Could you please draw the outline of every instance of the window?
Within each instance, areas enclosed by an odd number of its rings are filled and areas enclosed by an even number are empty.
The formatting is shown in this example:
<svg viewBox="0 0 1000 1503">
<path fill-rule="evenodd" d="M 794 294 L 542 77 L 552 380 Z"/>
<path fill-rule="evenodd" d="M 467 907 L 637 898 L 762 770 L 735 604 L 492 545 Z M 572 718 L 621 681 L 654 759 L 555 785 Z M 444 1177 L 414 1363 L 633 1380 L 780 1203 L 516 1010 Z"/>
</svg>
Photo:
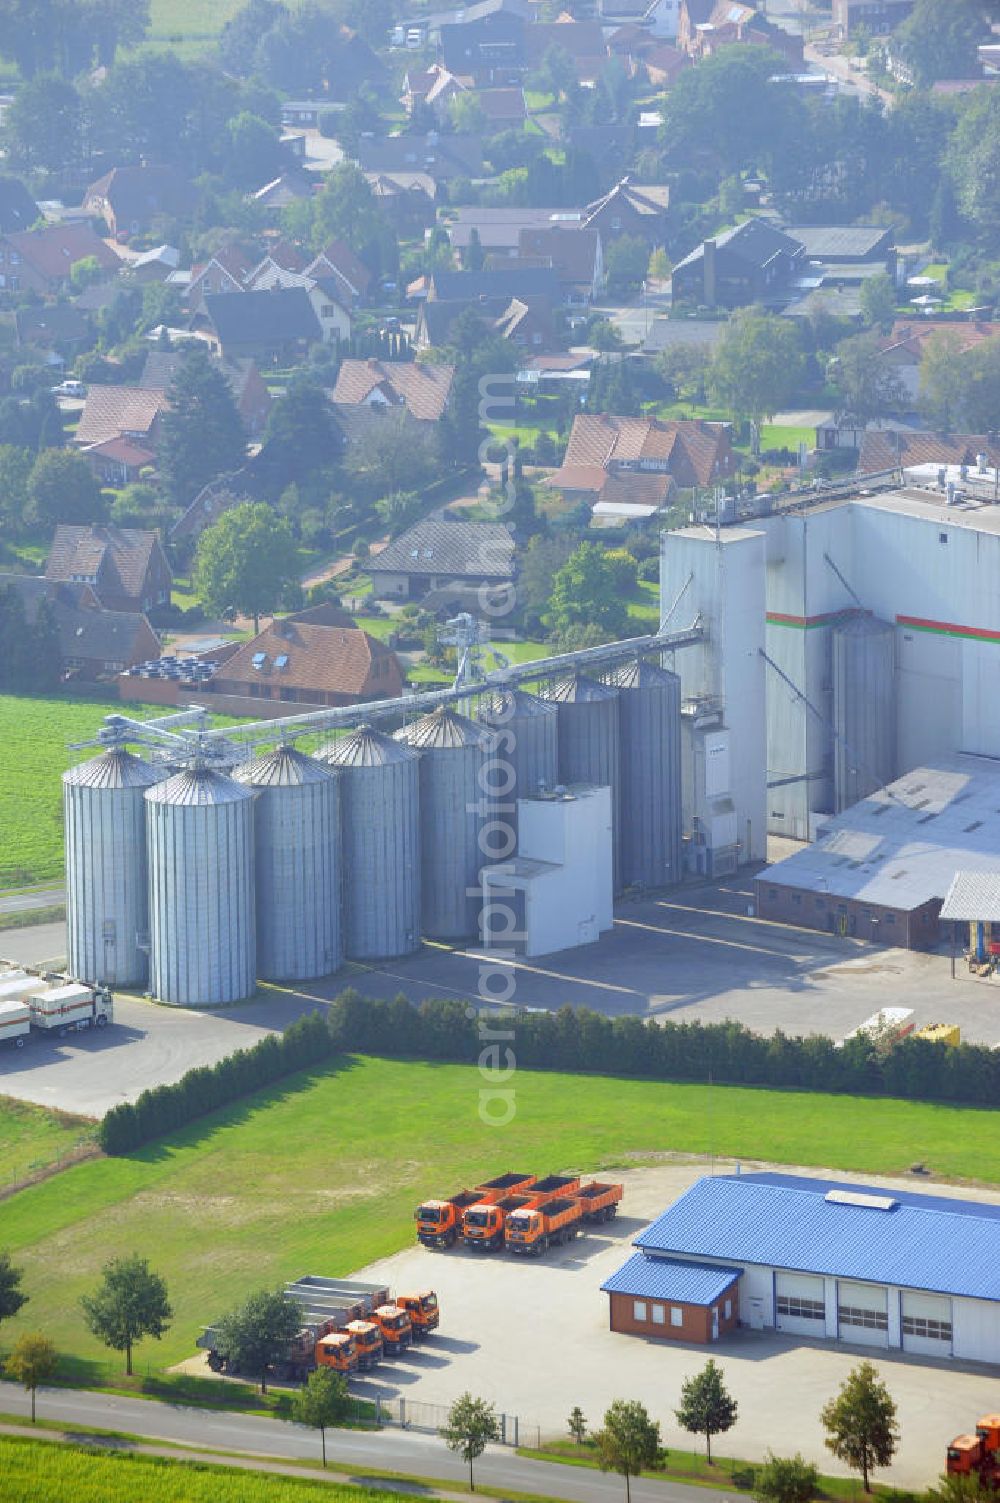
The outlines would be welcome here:
<svg viewBox="0 0 1000 1503">
<path fill-rule="evenodd" d="M 672 1327 L 680 1329 L 683 1325 L 683 1309 L 680 1307 L 671 1307 L 670 1314 L 671 1318 L 670 1322 Z"/>
<path fill-rule="evenodd" d="M 770 899 L 777 899 L 777 892 L 776 888 L 772 887 L 768 891 L 768 895 Z"/>
<path fill-rule="evenodd" d="M 947 532 L 940 532 L 939 535 L 939 543 L 946 545 L 949 541 Z"/>
<path fill-rule="evenodd" d="M 888 1320 L 886 1311 L 841 1305 L 838 1308 L 838 1315 L 841 1326 L 852 1326 L 860 1328 L 884 1331 L 888 1331 Z"/>
<path fill-rule="evenodd" d="M 903 1335 L 950 1342 L 952 1338 L 952 1324 L 949 1322 L 904 1315 L 902 1319 L 902 1331 Z"/>
<path fill-rule="evenodd" d="M 724 1304 L 724 1318 L 728 1320 L 732 1315 L 732 1303 L 731 1299 L 727 1299 Z"/>
<path fill-rule="evenodd" d="M 633 1301 L 633 1317 L 636 1322 L 645 1322 L 647 1319 L 647 1307 L 645 1302 L 637 1300 Z"/>
<path fill-rule="evenodd" d="M 793 905 L 797 906 L 801 906 L 801 895 L 798 893 L 792 893 L 792 901 Z"/>
<path fill-rule="evenodd" d="M 793 1318 L 807 1320 L 825 1321 L 825 1307 L 823 1301 L 787 1295 L 779 1295 L 776 1299 L 776 1315 L 784 1315 Z"/>
<path fill-rule="evenodd" d="M 652 1323 L 659 1325 L 665 1325 L 665 1307 L 660 1304 L 653 1304 L 651 1308 L 652 1316 Z"/>
</svg>

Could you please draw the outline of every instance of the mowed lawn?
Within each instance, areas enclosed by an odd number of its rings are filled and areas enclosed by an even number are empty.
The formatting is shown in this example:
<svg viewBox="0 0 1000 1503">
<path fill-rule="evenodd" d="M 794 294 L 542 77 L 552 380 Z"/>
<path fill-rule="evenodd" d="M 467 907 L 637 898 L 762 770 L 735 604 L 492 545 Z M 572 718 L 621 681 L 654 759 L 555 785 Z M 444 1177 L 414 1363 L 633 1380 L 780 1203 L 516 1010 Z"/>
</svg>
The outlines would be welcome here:
<svg viewBox="0 0 1000 1503">
<path fill-rule="evenodd" d="M 30 1303 L 1 1332 L 4 1347 L 26 1328 L 46 1331 L 68 1358 L 67 1374 L 102 1381 L 109 1356 L 84 1329 L 77 1303 L 111 1253 L 137 1251 L 167 1279 L 176 1319 L 161 1343 L 145 1342 L 138 1351 L 138 1370 L 164 1368 L 192 1354 L 199 1329 L 251 1289 L 311 1272 L 341 1276 L 407 1245 L 413 1236 L 412 1212 L 421 1197 L 447 1194 L 508 1169 L 590 1172 L 638 1162 L 668 1150 L 873 1172 L 902 1172 L 921 1159 L 938 1175 L 981 1177 L 1000 1161 L 1000 1114 L 880 1100 L 523 1072 L 515 1075 L 516 1115 L 508 1127 L 491 1129 L 478 1116 L 483 1078 L 475 1067 L 354 1058 L 324 1071 L 300 1077 L 127 1158 L 90 1160 L 17 1194 L 0 1206 L 1 1240 L 23 1267 Z M 427 1280 L 434 1278 L 434 1258 L 428 1254 Z"/>
<path fill-rule="evenodd" d="M 93 750 L 70 751 L 67 743 L 93 737 L 106 714 L 124 709 L 120 703 L 65 698 L 0 695 L 0 830 L 0 889 L 59 879 L 63 876 L 61 774 L 73 765 L 97 753 Z M 144 713 L 134 707 L 125 707 L 127 713 Z"/>
<path fill-rule="evenodd" d="M 150 27 L 148 41 L 158 45 L 181 39 L 189 43 L 206 43 L 215 39 L 225 24 L 241 7 L 244 0 L 150 0 Z"/>
<path fill-rule="evenodd" d="M 398 1494 L 274 1475 L 124 1453 L 102 1453 L 56 1443 L 6 1438 L 0 1440 L 0 1495 L 6 1503 L 38 1503 L 38 1499 L 72 1499 L 72 1503 L 316 1503 L 320 1498 L 333 1503 L 360 1503 L 363 1498 L 380 1503 L 396 1503 Z"/>
<path fill-rule="evenodd" d="M 20 1180 L 66 1156 L 74 1150 L 92 1143 L 95 1137 L 95 1125 L 86 1119 L 48 1111 L 41 1107 L 0 1096 L 0 1191 L 16 1180 Z M 0 1211 L 0 1246 L 2 1242 L 3 1213 Z"/>
</svg>

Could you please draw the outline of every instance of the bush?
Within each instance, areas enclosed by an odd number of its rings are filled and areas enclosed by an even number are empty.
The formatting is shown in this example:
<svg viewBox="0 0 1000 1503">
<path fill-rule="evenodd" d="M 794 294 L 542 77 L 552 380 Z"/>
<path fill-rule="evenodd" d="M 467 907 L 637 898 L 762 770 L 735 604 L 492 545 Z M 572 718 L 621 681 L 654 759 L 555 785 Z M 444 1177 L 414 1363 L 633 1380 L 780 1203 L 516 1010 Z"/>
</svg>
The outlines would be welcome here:
<svg viewBox="0 0 1000 1503">
<path fill-rule="evenodd" d="M 639 581 L 647 583 L 651 582 L 655 583 L 659 581 L 660 573 L 660 562 L 659 557 L 649 557 L 638 564 L 637 575 Z"/>
<path fill-rule="evenodd" d="M 557 1013 L 516 1012 L 519 1064 L 527 1069 L 546 1069 L 681 1082 L 714 1078 L 718 1083 L 947 1102 L 993 1107 L 1000 1096 L 1000 1052 L 985 1046 L 962 1044 L 945 1050 L 920 1038 L 906 1038 L 882 1058 L 863 1035 L 837 1048 L 831 1038 L 757 1035 L 739 1023 L 650 1023 L 638 1016 L 607 1017 L 584 1008 L 565 1007 Z M 458 1000 L 429 999 L 415 1008 L 401 995 L 390 1001 L 365 998 L 351 988 L 340 995 L 330 1007 L 329 1025 L 337 1050 L 447 1061 L 466 1061 L 477 1053 L 477 1024 Z"/>
<path fill-rule="evenodd" d="M 298 1019 L 281 1035 L 268 1035 L 251 1048 L 234 1053 L 213 1066 L 195 1068 L 186 1073 L 178 1082 L 143 1092 L 135 1103 L 121 1103 L 109 1111 L 98 1128 L 99 1144 L 107 1154 L 123 1154 L 303 1068 L 330 1057 L 337 1043 L 322 1014 L 315 1012 Z"/>
<path fill-rule="evenodd" d="M 755 1477 L 755 1471 L 751 1466 L 742 1468 L 734 1468 L 730 1475 L 733 1486 L 742 1490 L 749 1491 L 754 1487 Z"/>
<path fill-rule="evenodd" d="M 791 1458 L 776 1457 L 768 1451 L 764 1466 L 758 1469 L 754 1486 L 754 1496 L 761 1503 L 808 1503 L 815 1495 L 819 1480 L 818 1471 L 815 1465 L 806 1462 L 798 1452 Z"/>
</svg>

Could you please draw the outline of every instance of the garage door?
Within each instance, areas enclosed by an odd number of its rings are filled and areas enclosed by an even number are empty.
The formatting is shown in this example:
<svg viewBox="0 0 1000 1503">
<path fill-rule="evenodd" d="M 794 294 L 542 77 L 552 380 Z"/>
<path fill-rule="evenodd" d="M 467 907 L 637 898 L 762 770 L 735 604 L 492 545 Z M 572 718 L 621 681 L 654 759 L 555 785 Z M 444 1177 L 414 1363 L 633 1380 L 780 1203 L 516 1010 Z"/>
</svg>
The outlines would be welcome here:
<svg viewBox="0 0 1000 1503">
<path fill-rule="evenodd" d="M 820 1337 L 826 1336 L 824 1280 L 819 1277 L 778 1272 L 775 1283 L 775 1321 L 777 1330 L 793 1334 Z"/>
<path fill-rule="evenodd" d="M 887 1290 L 883 1287 L 846 1281 L 838 1281 L 838 1314 L 839 1334 L 842 1341 L 885 1348 L 888 1344 Z"/>
<path fill-rule="evenodd" d="M 951 1301 L 948 1297 L 903 1292 L 901 1307 L 902 1346 L 904 1350 L 923 1355 L 942 1357 L 950 1356 L 952 1351 L 952 1314 Z"/>
</svg>

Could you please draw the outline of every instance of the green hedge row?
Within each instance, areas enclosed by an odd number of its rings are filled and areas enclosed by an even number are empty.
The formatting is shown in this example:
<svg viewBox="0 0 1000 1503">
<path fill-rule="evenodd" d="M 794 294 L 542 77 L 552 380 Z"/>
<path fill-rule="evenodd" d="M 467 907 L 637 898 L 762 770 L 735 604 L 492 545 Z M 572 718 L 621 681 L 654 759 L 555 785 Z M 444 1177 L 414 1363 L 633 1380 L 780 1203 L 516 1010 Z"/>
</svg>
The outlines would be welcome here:
<svg viewBox="0 0 1000 1503">
<path fill-rule="evenodd" d="M 316 1011 L 297 1020 L 281 1035 L 268 1035 L 252 1047 L 238 1051 L 213 1065 L 188 1071 L 178 1082 L 143 1092 L 134 1103 L 123 1103 L 111 1108 L 100 1124 L 98 1136 L 100 1145 L 107 1154 L 123 1154 L 303 1068 L 329 1058 L 335 1050 L 335 1042 L 324 1016 Z"/>
<path fill-rule="evenodd" d="M 510 1013 L 510 1043 L 518 1068 L 587 1072 L 670 1081 L 700 1081 L 891 1097 L 992 1107 L 1000 1103 L 1000 1051 L 974 1044 L 950 1047 L 909 1037 L 890 1047 L 858 1037 L 837 1048 L 831 1038 L 755 1034 L 739 1023 L 653 1023 L 632 1015 L 610 1018 L 586 1009 L 565 1007 L 558 1012 Z M 464 1002 L 432 999 L 415 1008 L 402 996 L 389 1001 L 367 999 L 348 989 L 330 1007 L 330 1026 L 338 1050 L 475 1063 L 483 1046 L 476 1017 L 469 1018 Z M 493 1008 L 482 1013 L 491 1030 L 504 1027 Z"/>
</svg>

